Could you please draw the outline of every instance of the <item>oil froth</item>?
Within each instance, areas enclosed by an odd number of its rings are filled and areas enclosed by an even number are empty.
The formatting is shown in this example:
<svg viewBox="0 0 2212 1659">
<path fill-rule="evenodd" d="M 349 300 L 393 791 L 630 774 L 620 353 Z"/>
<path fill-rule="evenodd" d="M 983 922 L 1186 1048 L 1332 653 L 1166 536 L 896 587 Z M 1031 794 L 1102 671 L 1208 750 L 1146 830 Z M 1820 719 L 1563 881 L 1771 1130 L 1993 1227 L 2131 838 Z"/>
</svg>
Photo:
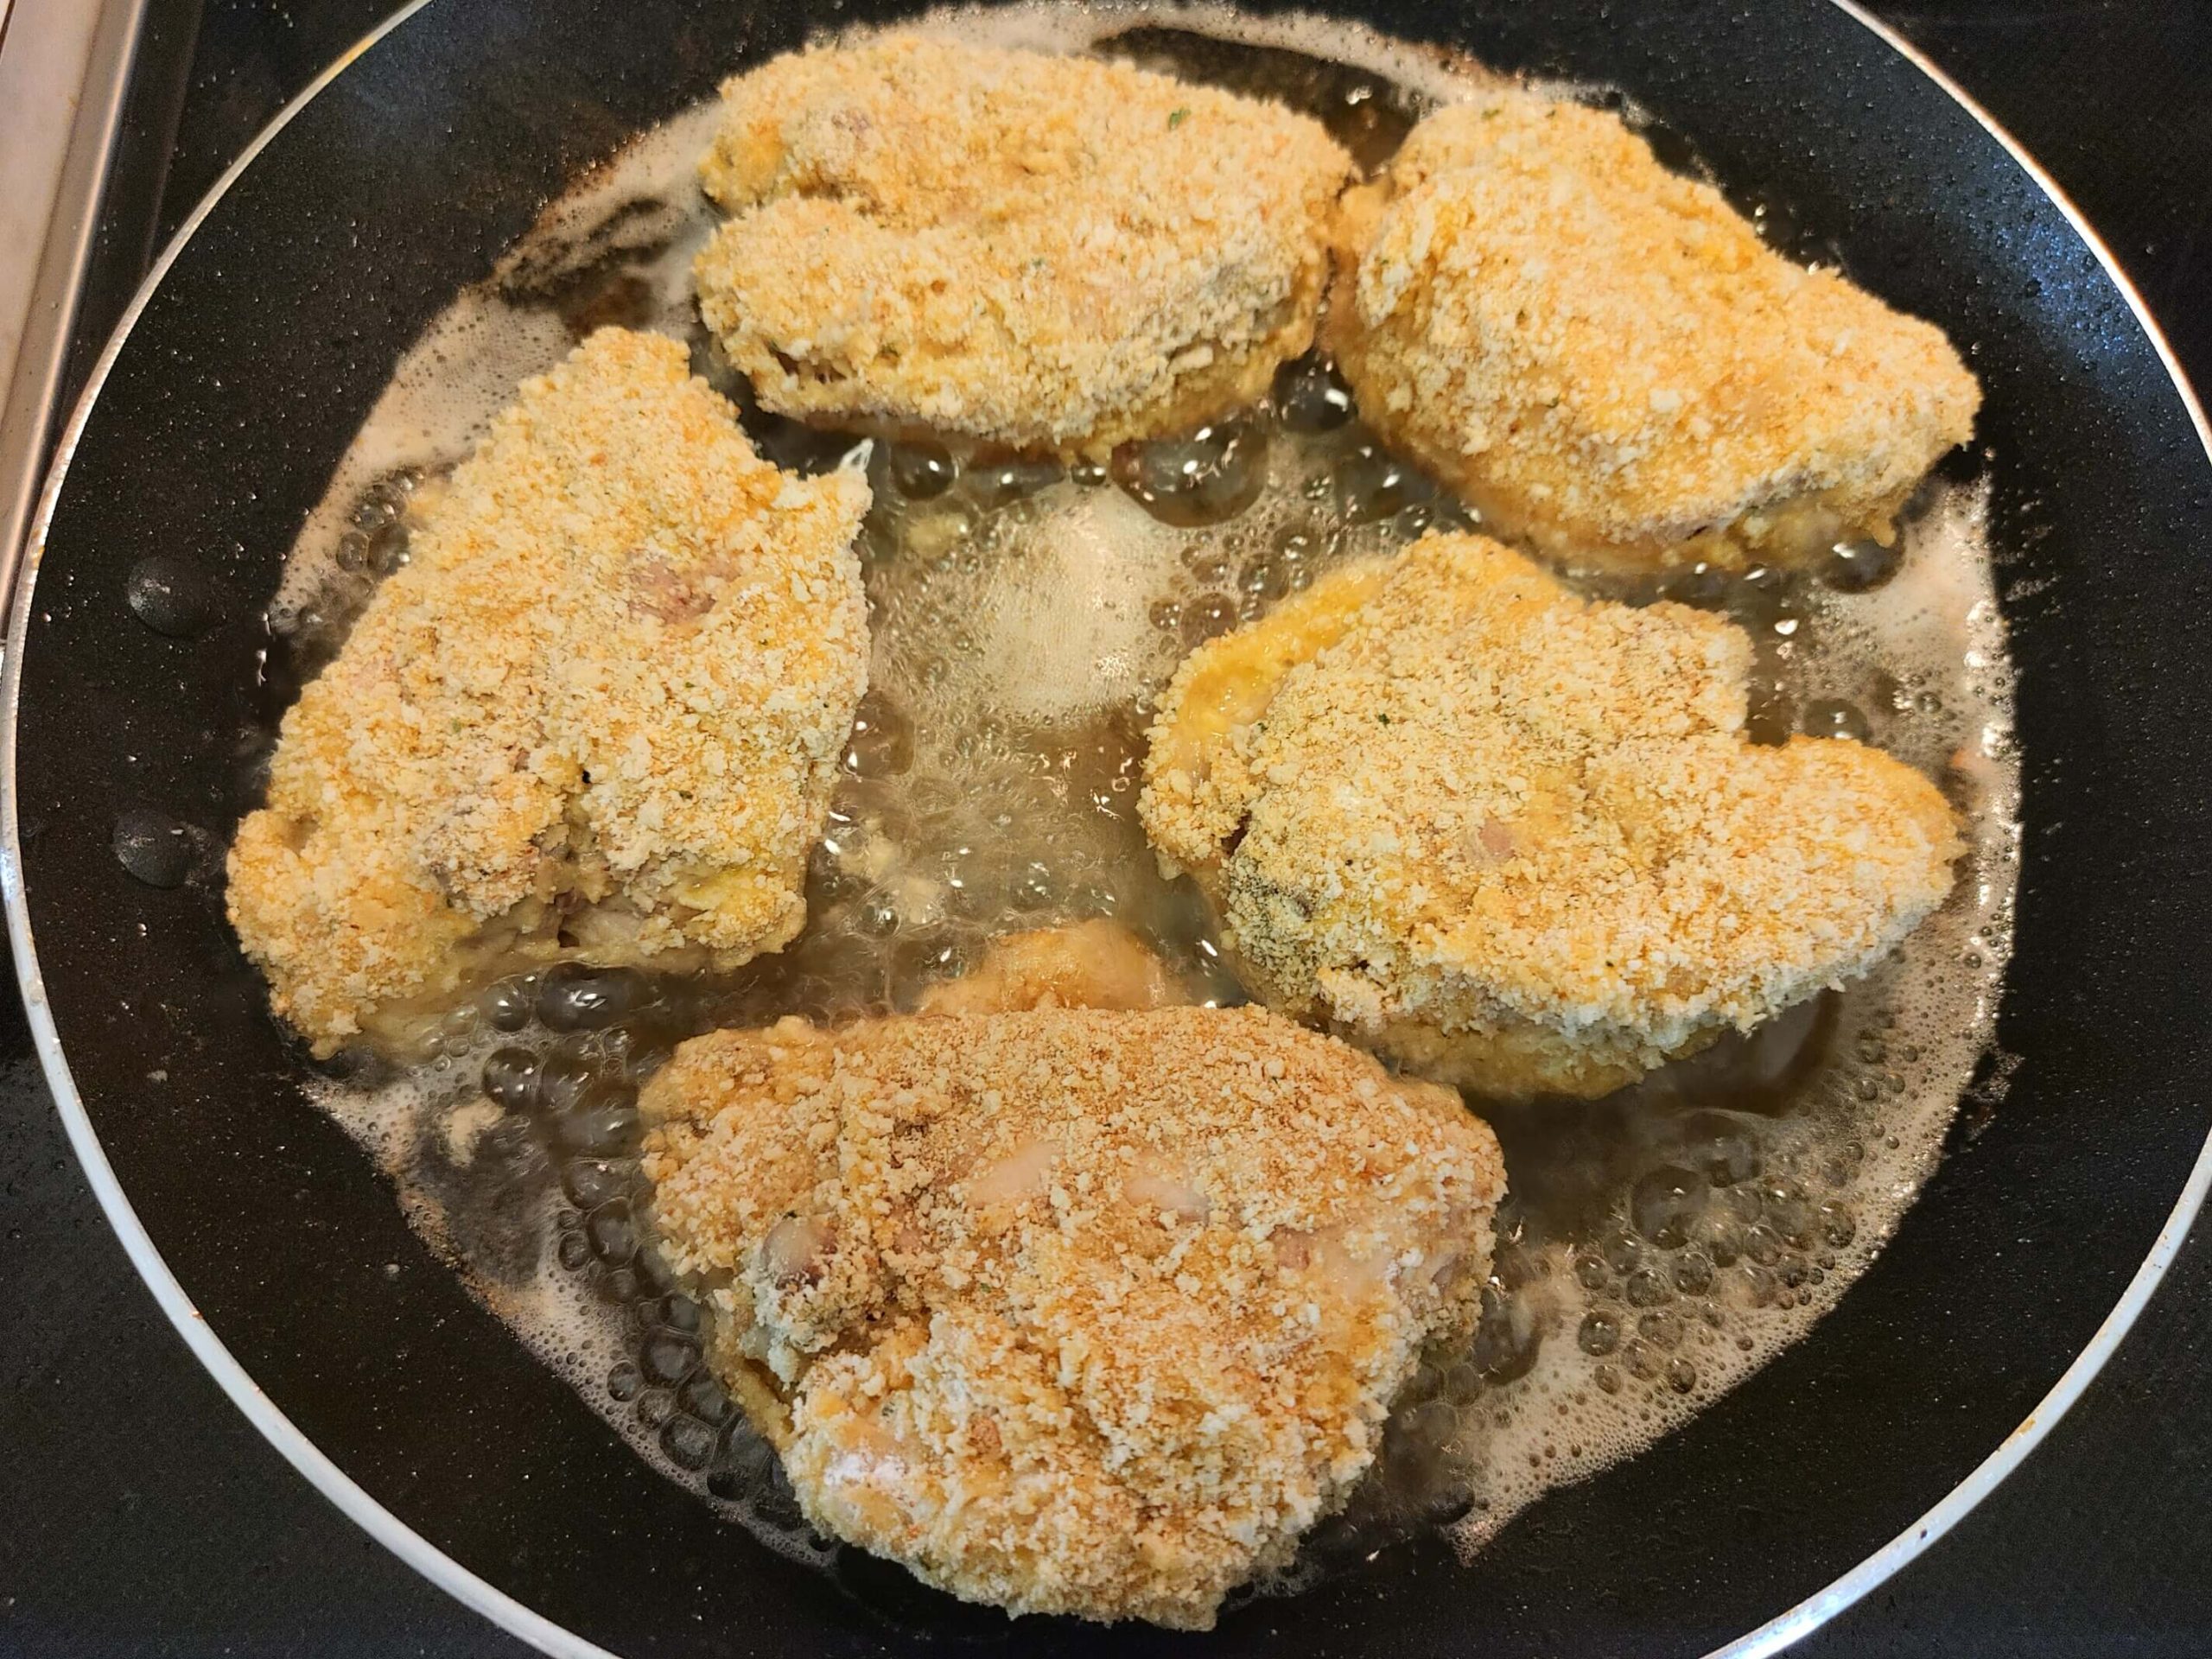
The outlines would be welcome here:
<svg viewBox="0 0 2212 1659">
<path fill-rule="evenodd" d="M 1145 936 L 1205 1001 L 1240 1001 L 1194 893 L 1160 879 L 1135 817 L 1136 770 L 1153 698 L 1184 651 L 1263 611 L 1340 559 L 1388 550 L 1468 516 L 1374 440 L 1324 362 L 1287 368 L 1268 410 L 1076 472 L 947 443 L 878 446 L 867 462 L 877 499 L 862 537 L 874 638 L 871 684 L 809 881 L 809 929 L 783 953 L 716 982 L 566 971 L 502 982 L 416 1032 L 410 1052 L 317 1091 L 396 1184 L 410 1217 L 515 1332 L 654 1464 L 798 1560 L 824 1564 L 770 1454 L 699 1364 L 698 1306 L 654 1265 L 634 1157 L 635 1086 L 685 1033 L 795 1014 L 827 1020 L 907 1008 L 1000 932 L 1108 914 Z M 1470 1553 L 1543 1491 L 1634 1454 L 1796 1340 L 1866 1268 L 1926 1178 L 1991 1031 L 2010 935 L 2018 791 L 2005 641 L 1993 590 L 1983 490 L 1935 486 L 1909 516 L 1901 559 L 1845 549 L 1826 573 L 1676 575 L 1668 594 L 1727 611 L 1758 642 L 1753 734 L 1862 734 L 1939 779 L 1964 817 L 1970 849 L 1951 901 L 1870 978 L 1599 1103 L 1473 1103 L 1501 1132 L 1513 1190 L 1481 1332 L 1470 1349 L 1435 1357 L 1395 1414 L 1377 1474 L 1273 1589 L 1294 1589 L 1340 1554 L 1440 1522 Z M 271 614 L 308 659 L 334 649 L 378 577 L 404 559 L 410 515 L 527 375 L 549 368 L 589 326 L 613 320 L 690 340 L 696 365 L 736 397 L 760 448 L 788 466 L 826 466 L 854 446 L 761 416 L 715 362 L 689 301 L 688 265 L 709 223 L 690 170 L 716 118 L 709 104 L 649 134 L 558 200 L 486 282 L 463 294 L 405 357 L 301 536 Z M 1001 44 L 1111 51 L 1254 81 L 1346 120 L 1379 99 L 1407 117 L 1474 92 L 1487 72 L 1349 24 L 1190 8 L 1106 7 L 932 13 L 924 26 Z M 1224 41 L 1353 65 L 1368 80 L 1274 57 L 1255 69 Z M 1654 591 L 1589 571 L 1581 584 L 1636 601 Z"/>
</svg>

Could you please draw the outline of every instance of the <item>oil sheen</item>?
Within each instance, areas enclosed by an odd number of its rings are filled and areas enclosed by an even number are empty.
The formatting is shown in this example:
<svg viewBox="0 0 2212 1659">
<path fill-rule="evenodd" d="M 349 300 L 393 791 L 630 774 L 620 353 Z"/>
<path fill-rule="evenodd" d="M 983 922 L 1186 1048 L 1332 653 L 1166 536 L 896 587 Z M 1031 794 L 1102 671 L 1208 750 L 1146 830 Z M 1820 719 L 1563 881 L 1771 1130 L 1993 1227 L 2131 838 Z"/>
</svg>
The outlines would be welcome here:
<svg viewBox="0 0 2212 1659">
<path fill-rule="evenodd" d="M 685 1034 L 798 1014 L 825 1021 L 901 1009 L 1004 931 L 1110 915 L 1148 939 L 1205 1001 L 1240 1001 L 1192 889 L 1161 880 L 1135 816 L 1138 768 L 1154 697 L 1185 651 L 1264 611 L 1333 563 L 1472 520 L 1370 434 L 1327 364 L 1289 365 L 1262 409 L 1076 470 L 952 443 L 874 444 L 865 458 L 876 497 L 861 539 L 874 640 L 870 683 L 809 881 L 810 925 L 792 946 L 724 980 L 677 980 L 567 968 L 500 982 L 410 1034 L 400 1054 L 350 1055 L 315 1096 L 374 1156 L 412 1219 L 488 1306 L 645 1456 L 786 1554 L 834 1567 L 837 1548 L 808 1532 L 772 1455 L 702 1367 L 699 1306 L 655 1264 L 636 1164 L 636 1086 Z M 1268 1592 L 1416 1529 L 1440 1526 L 1469 1554 L 1548 1488 L 1590 1477 L 1688 1419 L 1802 1335 L 1866 1268 L 1926 1180 L 1991 1041 L 2018 862 L 2011 683 L 1978 486 L 1936 482 L 1913 505 L 1899 549 L 1851 548 L 1810 573 L 1679 574 L 1666 595 L 1728 613 L 1758 643 L 1752 734 L 1776 742 L 1794 731 L 1871 740 L 1936 778 L 1963 816 L 1970 844 L 1951 900 L 1874 974 L 1597 1103 L 1471 1103 L 1500 1133 L 1511 1183 L 1481 1330 L 1463 1351 L 1435 1356 L 1397 1407 L 1376 1473 Z M 404 563 L 412 518 L 523 379 L 605 322 L 657 329 L 690 342 L 696 367 L 735 398 L 762 453 L 810 471 L 839 462 L 859 442 L 763 415 L 714 355 L 689 297 L 689 263 L 713 223 L 691 173 L 717 117 L 709 104 L 647 134 L 560 198 L 486 281 L 461 295 L 404 358 L 300 536 L 270 619 L 304 672 L 327 658 L 381 576 Z M 1004 43 L 1112 53 L 1308 108 L 1372 171 L 1421 114 L 1486 79 L 1479 67 L 1321 20 L 1107 9 L 935 14 L 925 26 Z M 1569 571 L 1584 588 L 1637 602 L 1656 589 Z"/>
</svg>

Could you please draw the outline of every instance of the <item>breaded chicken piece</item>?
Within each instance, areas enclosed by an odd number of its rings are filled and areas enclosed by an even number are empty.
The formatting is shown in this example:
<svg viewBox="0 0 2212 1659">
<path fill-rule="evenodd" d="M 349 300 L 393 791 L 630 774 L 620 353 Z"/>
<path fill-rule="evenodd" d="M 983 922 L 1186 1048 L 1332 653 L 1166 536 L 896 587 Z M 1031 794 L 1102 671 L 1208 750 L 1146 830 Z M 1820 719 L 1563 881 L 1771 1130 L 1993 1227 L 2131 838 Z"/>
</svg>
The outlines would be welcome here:
<svg viewBox="0 0 2212 1659">
<path fill-rule="evenodd" d="M 362 1028 L 524 963 L 571 957 L 608 964 L 732 965 L 788 942 L 803 925 L 803 872 L 866 678 L 867 621 L 854 537 L 869 495 L 855 468 L 802 480 L 755 457 L 726 401 L 688 373 L 686 348 L 669 339 L 607 328 L 522 389 L 412 537 L 410 563 L 379 586 L 334 660 L 284 716 L 264 807 L 244 820 L 229 857 L 229 915 L 250 957 L 269 974 L 275 1010 L 327 1054 Z"/>
<path fill-rule="evenodd" d="M 1961 844 L 1952 812 L 1931 781 L 1891 757 L 1853 741 L 1796 737 L 1783 747 L 1754 747 L 1744 734 L 1751 643 L 1729 621 L 1669 602 L 1641 608 L 1580 599 L 1530 560 L 1480 536 L 1431 534 L 1394 558 L 1340 569 L 1256 623 L 1203 645 L 1177 671 L 1153 732 L 1139 811 L 1166 870 L 1188 870 L 1211 899 L 1246 983 L 1272 1007 L 1331 1027 L 1420 1074 L 1500 1097 L 1603 1094 L 1732 1027 L 1741 1030 L 1872 966 L 1944 899 Z"/>
<path fill-rule="evenodd" d="M 1340 1505 L 1375 1457 L 1384 1416 L 1427 1344 L 1464 1338 L 1476 1324 L 1504 1170 L 1494 1135 L 1446 1090 L 1389 1077 L 1368 1056 L 1257 1008 L 1046 1009 L 890 1018 L 825 1032 L 798 1020 L 689 1041 L 643 1091 L 652 1215 L 666 1260 L 708 1285 L 711 1362 L 779 1452 L 811 1524 L 896 1560 L 953 1594 L 1007 1609 L 1205 1629 L 1230 1587 L 1288 1560 L 1302 1532 Z"/>
<path fill-rule="evenodd" d="M 1144 1011 L 1179 1005 L 1190 1001 L 1160 960 L 1127 927 L 1103 918 L 1016 933 L 995 939 L 975 969 L 965 976 L 932 985 L 919 1000 L 917 1011 L 923 1014 L 973 1014 L 1065 1007 Z"/>
<path fill-rule="evenodd" d="M 1729 569 L 1753 561 L 1798 563 L 1846 538 L 1894 539 L 1893 516 L 1937 458 L 1970 435 L 1980 389 L 1940 329 L 1895 311 L 1831 270 L 1808 270 L 1771 250 L 1713 188 L 1662 168 L 1644 141 L 1612 114 L 1502 88 L 1433 114 L 1414 129 L 1379 188 L 1357 192 L 1344 211 L 1349 248 L 1325 331 L 1370 423 L 1452 486 L 1498 532 L 1632 568 L 1702 559 Z"/>
<path fill-rule="evenodd" d="M 702 315 L 767 408 L 789 416 L 893 434 L 925 428 L 1030 450 L 1100 454 L 1123 439 L 1181 429 L 1262 396 L 1275 366 L 1309 346 L 1326 282 L 1332 215 L 1351 162 L 1316 122 L 1281 107 L 1106 61 L 899 35 L 783 56 L 727 83 L 725 124 L 700 170 L 706 192 L 732 215 L 696 261 Z"/>
</svg>

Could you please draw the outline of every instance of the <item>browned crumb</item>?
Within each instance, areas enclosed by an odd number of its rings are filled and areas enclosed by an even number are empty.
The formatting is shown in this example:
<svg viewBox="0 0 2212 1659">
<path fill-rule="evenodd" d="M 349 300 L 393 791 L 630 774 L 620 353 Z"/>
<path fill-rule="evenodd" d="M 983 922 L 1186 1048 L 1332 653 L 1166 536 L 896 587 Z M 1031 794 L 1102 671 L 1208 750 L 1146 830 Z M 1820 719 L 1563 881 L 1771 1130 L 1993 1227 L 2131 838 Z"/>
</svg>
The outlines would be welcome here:
<svg viewBox="0 0 2212 1659">
<path fill-rule="evenodd" d="M 1120 440 L 1182 429 L 1262 396 L 1275 365 L 1309 346 L 1326 279 L 1330 216 L 1351 164 L 1317 123 L 1282 107 L 1105 61 L 895 35 L 861 45 L 818 48 L 777 59 L 727 84 L 725 126 L 700 169 L 707 193 L 732 214 L 695 265 L 702 315 L 770 410 L 892 433 L 928 427 L 1026 449 L 1101 454 Z"/>
<path fill-rule="evenodd" d="M 920 999 L 917 1013 L 952 1014 L 1065 1007 L 1148 1011 L 1183 1004 L 1190 1000 L 1153 951 L 1126 927 L 1107 919 L 1093 918 L 1080 923 L 1012 934 L 995 939 L 972 973 L 931 986 Z"/>
<path fill-rule="evenodd" d="M 1969 437 L 1980 389 L 1938 328 L 1896 312 L 1831 270 L 1808 270 L 1772 251 L 1711 187 L 1667 171 L 1616 115 L 1503 88 L 1431 115 L 1410 134 L 1379 193 L 1358 192 L 1344 215 L 1357 266 L 1334 294 L 1326 332 L 1369 421 L 1452 485 L 1498 532 L 1622 563 L 1800 561 L 1846 537 L 1894 538 L 1893 516 L 1937 457 Z"/>
<path fill-rule="evenodd" d="M 1752 746 L 1743 734 L 1751 642 L 1732 623 L 1674 603 L 1640 607 L 1582 600 L 1528 559 L 1481 536 L 1431 534 L 1396 557 L 1339 570 L 1267 618 L 1199 648 L 1177 672 L 1154 732 L 1139 810 L 1166 868 L 1189 870 L 1211 898 L 1248 982 L 1271 1005 L 1330 1025 L 1424 1075 L 1502 1096 L 1604 1093 L 1731 1027 L 1744 1030 L 1835 982 L 1866 972 L 1943 899 L 1961 845 L 1952 811 L 1928 779 L 1857 741 L 1798 737 L 1778 747 Z"/>
<path fill-rule="evenodd" d="M 569 956 L 611 964 L 697 959 L 728 967 L 790 940 L 804 921 L 803 870 L 865 679 L 867 625 L 853 539 L 869 494 L 856 469 L 800 480 L 754 456 L 726 401 L 688 373 L 685 347 L 664 338 L 607 328 L 521 391 L 414 535 L 409 563 L 378 587 L 340 653 L 284 717 L 264 808 L 245 819 L 230 856 L 229 913 L 251 957 L 269 973 L 275 1009 L 327 1053 L 371 1020 L 515 963 Z"/>
<path fill-rule="evenodd" d="M 1144 1013 L 1064 1009 L 880 1020 L 827 1033 L 798 1020 L 690 1041 L 644 1090 L 653 1216 L 670 1264 L 709 1283 L 714 1363 L 778 1448 L 811 1523 L 906 1565 L 931 1585 L 1009 1610 L 1209 1628 L 1223 1594 L 1253 1573 L 1287 1563 L 1299 1535 L 1340 1504 L 1374 1458 L 1383 1418 L 1427 1344 L 1465 1337 L 1476 1321 L 1503 1170 L 1495 1137 L 1446 1090 L 1391 1077 L 1365 1055 L 1261 1010 L 1188 1007 Z"/>
</svg>

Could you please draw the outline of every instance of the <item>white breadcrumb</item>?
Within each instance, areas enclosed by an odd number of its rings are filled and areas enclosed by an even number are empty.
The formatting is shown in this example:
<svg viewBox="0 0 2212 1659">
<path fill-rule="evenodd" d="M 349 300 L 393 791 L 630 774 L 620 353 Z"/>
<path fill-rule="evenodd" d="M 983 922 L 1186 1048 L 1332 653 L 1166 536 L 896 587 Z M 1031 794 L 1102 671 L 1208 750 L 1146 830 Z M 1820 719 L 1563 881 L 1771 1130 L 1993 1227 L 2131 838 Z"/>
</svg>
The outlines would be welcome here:
<svg viewBox="0 0 2212 1659">
<path fill-rule="evenodd" d="M 264 807 L 244 820 L 230 855 L 229 914 L 250 957 L 269 974 L 275 1009 L 327 1054 L 362 1028 L 520 963 L 574 957 L 607 963 L 734 964 L 788 942 L 803 925 L 803 871 L 866 678 L 867 620 L 854 537 L 869 496 L 857 469 L 802 480 L 755 457 L 726 401 L 688 373 L 685 347 L 670 339 L 607 328 L 520 391 L 413 535 L 410 563 L 379 585 L 339 654 L 284 717 Z"/>
<path fill-rule="evenodd" d="M 1340 1504 L 1374 1459 L 1387 1410 L 1429 1344 L 1465 1338 L 1476 1323 L 1504 1167 L 1493 1135 L 1446 1090 L 1388 1076 L 1369 1056 L 1257 1008 L 1106 1011 L 1046 1007 L 1034 1011 L 891 1018 L 825 1032 L 797 1020 L 687 1042 L 643 1092 L 652 1215 L 670 1265 L 709 1284 L 712 1362 L 779 1451 L 809 1520 L 963 1598 L 1027 1611 L 1207 1629 L 1230 1587 L 1289 1560 L 1300 1535 Z"/>
<path fill-rule="evenodd" d="M 1381 186 L 1355 192 L 1344 213 L 1349 251 L 1325 331 L 1370 423 L 1452 486 L 1499 533 L 1630 567 L 1675 562 L 1800 562 L 1847 537 L 1894 538 L 1893 516 L 1936 460 L 1970 435 L 1980 389 L 1939 328 L 1895 311 L 1831 270 L 1809 270 L 1772 251 L 1712 187 L 1668 171 L 1616 115 L 1503 88 L 1429 116 L 1413 130 Z"/>
<path fill-rule="evenodd" d="M 1259 621 L 1202 646 L 1177 671 L 1153 733 L 1139 811 L 1165 868 L 1190 871 L 1213 904 L 1246 982 L 1271 1006 L 1333 1027 L 1421 1074 L 1501 1097 L 1602 1094 L 1731 1027 L 1744 1029 L 1873 965 L 1944 899 L 1961 845 L 1952 811 L 1929 779 L 1855 741 L 1796 737 L 1782 747 L 1756 747 L 1744 736 L 1751 641 L 1731 622 L 1670 602 L 1640 608 L 1581 599 L 1526 557 L 1481 536 L 1431 534 L 1394 558 L 1339 569 Z"/>
<path fill-rule="evenodd" d="M 893 35 L 862 45 L 823 47 L 779 58 L 727 83 L 725 125 L 700 170 L 707 193 L 732 214 L 695 264 L 702 316 L 766 408 L 791 416 L 891 433 L 927 429 L 1026 449 L 1100 454 L 1123 439 L 1177 430 L 1260 397 L 1277 365 L 1309 347 L 1326 282 L 1334 202 L 1351 175 L 1351 160 L 1316 122 L 1280 106 L 1103 60 Z"/>
</svg>

